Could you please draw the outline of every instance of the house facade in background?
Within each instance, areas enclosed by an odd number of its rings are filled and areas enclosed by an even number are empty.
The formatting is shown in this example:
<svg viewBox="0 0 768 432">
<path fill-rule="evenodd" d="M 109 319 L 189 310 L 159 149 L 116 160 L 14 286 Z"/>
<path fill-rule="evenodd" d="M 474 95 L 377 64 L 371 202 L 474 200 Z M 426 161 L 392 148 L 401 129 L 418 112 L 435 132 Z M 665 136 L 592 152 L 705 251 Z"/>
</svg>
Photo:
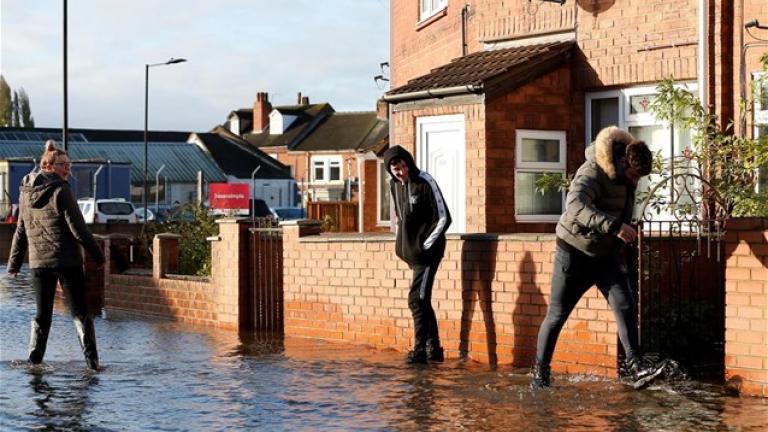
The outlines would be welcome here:
<svg viewBox="0 0 768 432">
<path fill-rule="evenodd" d="M 759 59 L 768 49 L 758 38 L 768 38 L 768 31 L 744 26 L 754 18 L 768 24 L 768 3 L 763 0 L 724 1 L 718 0 L 689 0 L 600 2 L 567 0 L 563 5 L 545 1 L 513 0 L 501 2 L 492 0 L 391 0 L 391 90 L 383 97 L 391 106 L 391 142 L 412 150 L 420 167 L 432 173 L 440 185 L 454 218 L 453 232 L 552 232 L 563 207 L 564 194 L 552 191 L 542 195 L 535 191 L 534 182 L 542 173 L 572 174 L 584 159 L 584 150 L 602 127 L 614 124 L 630 131 L 664 157 L 680 155 L 691 145 L 690 130 L 673 130 L 654 117 L 649 107 L 659 82 L 670 77 L 694 92 L 726 123 L 740 115 L 740 95 L 757 104 L 745 127 L 736 126 L 736 133 L 764 135 L 768 132 L 768 118 L 759 107 L 768 89 L 755 99 L 748 89 L 760 66 Z"/>
<path fill-rule="evenodd" d="M 389 129 L 386 109 L 360 112 L 336 112 L 329 103 L 310 104 L 308 97 L 299 94 L 295 105 L 272 106 L 267 93 L 260 92 L 256 96 L 252 109 L 241 109 L 231 112 L 223 126 L 213 130 L 220 132 L 224 130 L 233 135 L 238 135 L 253 147 L 267 154 L 290 168 L 290 173 L 297 183 L 302 206 L 311 201 L 354 201 L 359 205 L 361 215 L 369 216 L 362 207 L 376 204 L 375 198 L 360 193 L 369 189 L 371 194 L 378 193 L 376 171 L 370 169 L 367 165 L 375 166 L 376 154 L 387 147 Z M 369 220 L 360 228 L 365 231 L 389 230 L 388 216 L 385 220 Z"/>
<path fill-rule="evenodd" d="M 293 207 L 300 206 L 300 202 L 296 182 L 291 176 L 289 167 L 274 159 L 265 153 L 249 145 L 246 141 L 222 127 L 217 127 L 208 133 L 194 133 L 190 135 L 189 142 L 196 144 L 211 157 L 227 176 L 227 183 L 233 184 L 237 183 L 248 184 L 252 199 L 262 199 L 270 207 Z"/>
</svg>

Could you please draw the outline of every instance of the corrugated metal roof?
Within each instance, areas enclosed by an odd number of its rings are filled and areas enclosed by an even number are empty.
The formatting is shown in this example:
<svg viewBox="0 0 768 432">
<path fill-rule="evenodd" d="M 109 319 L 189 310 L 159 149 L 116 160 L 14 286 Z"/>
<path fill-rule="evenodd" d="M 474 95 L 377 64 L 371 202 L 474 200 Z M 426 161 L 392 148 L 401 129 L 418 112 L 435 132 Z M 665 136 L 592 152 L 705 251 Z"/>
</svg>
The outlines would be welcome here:
<svg viewBox="0 0 768 432">
<path fill-rule="evenodd" d="M 210 157 L 196 145 L 184 142 L 148 142 L 148 176 L 153 179 L 157 170 L 164 164 L 166 165 L 161 174 L 168 182 L 181 183 L 192 183 L 196 182 L 198 170 L 202 170 L 204 177 L 207 181 L 226 181 L 226 176 Z M 92 160 L 122 162 L 128 162 L 132 163 L 131 172 L 131 182 L 143 182 L 144 142 L 101 142 L 69 142 L 69 153 L 71 160 Z M 25 158 L 32 158 L 39 159 L 42 153 L 43 145 L 38 141 L 0 141 L 0 159 Z"/>
</svg>

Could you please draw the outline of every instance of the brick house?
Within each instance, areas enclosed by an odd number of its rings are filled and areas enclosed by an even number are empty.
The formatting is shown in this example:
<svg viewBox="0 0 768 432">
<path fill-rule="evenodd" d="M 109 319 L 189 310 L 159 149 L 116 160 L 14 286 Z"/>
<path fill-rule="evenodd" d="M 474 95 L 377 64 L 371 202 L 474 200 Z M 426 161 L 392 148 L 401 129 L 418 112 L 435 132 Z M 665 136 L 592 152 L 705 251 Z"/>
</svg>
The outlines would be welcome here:
<svg viewBox="0 0 768 432">
<path fill-rule="evenodd" d="M 244 139 L 247 143 L 272 157 L 290 168 L 292 177 L 296 180 L 303 205 L 310 201 L 358 200 L 361 170 L 365 159 L 371 159 L 370 152 L 384 147 L 388 133 L 388 122 L 375 111 L 357 112 L 338 112 L 328 103 L 311 104 L 308 97 L 299 94 L 295 105 L 272 106 L 267 93 L 259 92 L 252 109 L 239 109 L 231 112 L 221 128 Z"/>
<path fill-rule="evenodd" d="M 603 126 L 614 124 L 627 129 L 665 157 L 681 154 L 691 144 L 689 131 L 676 131 L 672 141 L 669 126 L 655 119 L 649 108 L 658 83 L 669 76 L 697 92 L 711 112 L 720 115 L 724 124 L 740 115 L 739 99 L 759 69 L 759 59 L 768 49 L 758 38 L 768 36 L 760 24 L 745 31 L 744 24 L 754 19 L 768 23 L 768 3 L 763 0 L 724 1 L 720 0 L 572 1 L 513 0 L 501 2 L 488 0 L 391 0 L 391 89 L 384 97 L 391 109 L 391 142 L 413 150 L 418 164 L 436 177 L 454 216 L 453 232 L 551 232 L 562 209 L 563 194 L 552 191 L 543 196 L 534 191 L 533 182 L 541 172 L 572 173 L 583 160 L 584 148 Z M 749 116 L 747 128 L 736 124 L 736 133 L 768 134 L 768 110 L 761 110 L 758 97 L 754 116 Z"/>
</svg>

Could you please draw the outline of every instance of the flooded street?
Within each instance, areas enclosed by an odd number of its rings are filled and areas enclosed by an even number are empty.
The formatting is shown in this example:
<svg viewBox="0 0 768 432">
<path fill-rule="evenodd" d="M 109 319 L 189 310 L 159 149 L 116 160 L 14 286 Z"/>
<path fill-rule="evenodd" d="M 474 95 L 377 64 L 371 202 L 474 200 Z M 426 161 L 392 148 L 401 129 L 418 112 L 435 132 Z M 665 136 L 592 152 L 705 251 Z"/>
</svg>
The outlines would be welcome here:
<svg viewBox="0 0 768 432">
<path fill-rule="evenodd" d="M 583 377 L 556 376 L 553 390 L 531 392 L 525 371 L 454 361 L 423 367 L 405 366 L 402 353 L 303 339 L 268 340 L 251 335 L 202 329 L 133 317 L 112 316 L 96 319 L 97 338 L 103 370 L 97 374 L 87 372 L 69 315 L 61 305 L 57 305 L 44 366 L 31 368 L 25 364 L 29 322 L 34 313 L 34 299 L 24 273 L 16 280 L 7 280 L 3 266 L 0 294 L 0 430 L 175 431 L 262 430 L 584 430 L 629 431 L 713 430 L 762 431 L 768 429 L 768 400 L 727 396 L 720 387 L 691 382 L 683 387 L 664 385 L 638 392 L 615 382 Z"/>
</svg>

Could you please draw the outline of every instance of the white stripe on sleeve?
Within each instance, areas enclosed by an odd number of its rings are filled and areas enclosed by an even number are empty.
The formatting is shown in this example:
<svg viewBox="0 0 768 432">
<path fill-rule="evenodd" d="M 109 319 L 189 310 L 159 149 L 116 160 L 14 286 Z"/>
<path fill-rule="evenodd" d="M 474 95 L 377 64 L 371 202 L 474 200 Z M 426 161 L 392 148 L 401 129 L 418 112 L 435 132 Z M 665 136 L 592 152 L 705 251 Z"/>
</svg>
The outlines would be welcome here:
<svg viewBox="0 0 768 432">
<path fill-rule="evenodd" d="M 436 204 L 438 215 L 438 221 L 434 229 L 423 243 L 423 249 L 428 250 L 435 242 L 444 230 L 447 223 L 448 216 L 447 208 L 441 192 L 436 182 L 432 176 L 422 170 L 420 173 L 420 177 L 427 181 L 427 183 L 431 186 Z"/>
</svg>

